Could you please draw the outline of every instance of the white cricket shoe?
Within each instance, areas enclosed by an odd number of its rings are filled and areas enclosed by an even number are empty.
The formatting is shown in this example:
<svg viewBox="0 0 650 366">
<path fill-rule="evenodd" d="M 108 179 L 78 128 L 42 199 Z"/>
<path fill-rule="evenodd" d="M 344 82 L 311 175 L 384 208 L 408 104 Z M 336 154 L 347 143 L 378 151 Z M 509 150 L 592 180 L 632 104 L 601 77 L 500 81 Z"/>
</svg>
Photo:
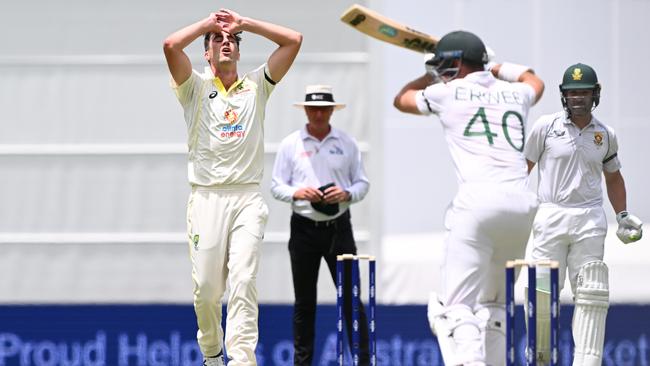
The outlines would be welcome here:
<svg viewBox="0 0 650 366">
<path fill-rule="evenodd" d="M 203 366 L 225 366 L 222 355 L 218 355 L 220 356 L 212 357 L 205 357 L 203 360 Z"/>
</svg>

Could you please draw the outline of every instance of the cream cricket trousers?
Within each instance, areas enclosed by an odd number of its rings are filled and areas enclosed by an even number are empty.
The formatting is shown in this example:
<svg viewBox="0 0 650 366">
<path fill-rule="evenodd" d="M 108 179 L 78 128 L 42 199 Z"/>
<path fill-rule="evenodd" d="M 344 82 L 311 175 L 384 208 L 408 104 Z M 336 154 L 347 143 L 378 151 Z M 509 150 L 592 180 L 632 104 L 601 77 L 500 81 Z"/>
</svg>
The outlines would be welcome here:
<svg viewBox="0 0 650 366">
<path fill-rule="evenodd" d="M 221 300 L 228 285 L 227 313 L 225 345 L 231 366 L 256 365 L 255 350 L 258 339 L 258 307 L 256 283 L 261 243 L 268 215 L 268 209 L 259 190 L 259 185 L 232 185 L 208 187 L 193 187 L 189 199 L 187 213 L 187 223 L 194 289 L 194 305 L 198 324 L 197 341 L 205 357 L 215 356 L 221 352 L 223 348 L 224 333 L 221 326 L 222 312 Z"/>
<path fill-rule="evenodd" d="M 541 203 L 533 225 L 533 248 L 531 254 L 533 260 L 554 260 L 559 262 L 559 286 L 561 290 L 564 285 L 567 271 L 573 293 L 575 293 L 578 274 L 584 264 L 594 261 L 602 261 L 604 256 L 604 244 L 607 231 L 607 222 L 603 206 L 582 208 L 575 208 L 563 207 L 548 203 Z"/>
<path fill-rule="evenodd" d="M 538 202 L 536 195 L 528 190 L 524 185 L 486 184 L 465 184 L 460 186 L 459 191 L 446 215 L 447 235 L 444 260 L 442 264 L 443 282 L 443 294 L 441 299 L 446 306 L 461 304 L 473 309 L 482 304 L 495 303 L 505 305 L 505 262 L 509 260 L 523 257 L 537 208 Z"/>
</svg>

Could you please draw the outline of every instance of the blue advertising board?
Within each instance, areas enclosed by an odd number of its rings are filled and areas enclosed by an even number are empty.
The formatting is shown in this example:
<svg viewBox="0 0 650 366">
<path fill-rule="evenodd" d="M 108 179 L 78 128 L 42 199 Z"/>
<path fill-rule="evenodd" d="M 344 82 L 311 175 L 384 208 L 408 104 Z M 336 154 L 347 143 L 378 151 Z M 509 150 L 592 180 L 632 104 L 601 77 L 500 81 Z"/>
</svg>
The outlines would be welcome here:
<svg viewBox="0 0 650 366">
<path fill-rule="evenodd" d="M 201 355 L 195 340 L 196 323 L 192 305 L 5 305 L 0 307 L 0 366 L 184 366 L 201 364 Z M 437 343 L 429 331 L 425 305 L 408 306 L 377 306 L 377 348 L 378 366 L 443 366 Z M 615 305 L 610 308 L 603 364 L 610 366 L 645 366 L 649 364 L 648 335 L 650 328 L 649 306 Z M 292 307 L 288 305 L 261 305 L 260 310 L 260 339 L 257 351 L 259 366 L 292 366 L 292 346 L 291 329 Z M 313 364 L 321 366 L 334 365 L 336 356 L 335 306 L 324 305 L 318 307 L 316 347 Z M 570 325 L 573 308 L 566 306 L 561 310 L 561 365 L 570 365 L 572 348 Z M 517 333 L 519 363 L 523 364 L 524 331 L 523 326 L 523 309 L 519 306 L 517 317 L 519 321 Z"/>
</svg>

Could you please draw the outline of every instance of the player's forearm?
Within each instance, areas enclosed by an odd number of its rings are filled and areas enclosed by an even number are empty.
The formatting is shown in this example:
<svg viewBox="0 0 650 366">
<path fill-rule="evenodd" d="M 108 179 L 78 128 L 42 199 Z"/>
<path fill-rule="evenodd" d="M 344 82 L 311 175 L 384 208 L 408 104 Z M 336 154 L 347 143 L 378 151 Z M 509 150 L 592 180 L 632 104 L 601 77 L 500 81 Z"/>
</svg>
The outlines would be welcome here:
<svg viewBox="0 0 650 366">
<path fill-rule="evenodd" d="M 606 186 L 609 200 L 615 213 L 627 210 L 626 203 L 626 190 L 624 180 L 620 172 L 610 174 L 606 175 Z"/>
<path fill-rule="evenodd" d="M 282 46 L 295 47 L 299 48 L 302 41 L 302 34 L 289 28 L 263 21 L 247 17 L 242 17 L 241 20 L 240 30 L 257 34 L 270 40 L 282 47 Z"/>
<path fill-rule="evenodd" d="M 435 82 L 434 78 L 429 74 L 425 74 L 406 84 L 402 89 L 402 91 L 411 90 L 422 90 L 424 89 Z"/>
<path fill-rule="evenodd" d="M 173 33 L 166 38 L 164 42 L 164 49 L 167 54 L 168 51 L 175 52 L 180 52 L 198 38 L 211 30 L 211 24 L 208 18 L 205 18 L 181 29 Z"/>
<path fill-rule="evenodd" d="M 434 82 L 434 79 L 428 74 L 426 74 L 406 84 L 394 98 L 394 107 L 401 111 L 401 112 L 421 115 L 417 107 L 416 98 L 416 94 Z"/>
<path fill-rule="evenodd" d="M 496 64 L 490 67 L 490 72 L 499 79 L 511 82 L 520 82 L 528 84 L 534 89 L 536 97 L 535 100 L 535 104 L 542 97 L 545 86 L 543 80 L 537 76 L 531 68 L 527 66 L 505 62 L 502 64 Z"/>
<path fill-rule="evenodd" d="M 250 18 L 242 17 L 238 30 L 246 31 L 260 35 L 280 45 L 271 55 L 268 60 L 268 67 L 270 74 L 269 76 L 276 82 L 280 81 L 288 71 L 299 51 L 302 41 L 302 34 L 291 29 L 278 25 Z"/>
<path fill-rule="evenodd" d="M 544 82 L 536 75 L 531 70 L 524 73 L 520 76 L 518 81 L 525 83 L 531 86 L 535 91 L 536 98 L 534 99 L 536 104 L 541 98 L 543 94 L 545 87 Z"/>
<path fill-rule="evenodd" d="M 192 65 L 189 57 L 185 54 L 184 49 L 197 38 L 210 30 L 210 20 L 207 18 L 183 28 L 173 33 L 165 39 L 163 48 L 168 67 L 175 84 L 180 85 L 190 77 L 192 72 Z"/>
</svg>

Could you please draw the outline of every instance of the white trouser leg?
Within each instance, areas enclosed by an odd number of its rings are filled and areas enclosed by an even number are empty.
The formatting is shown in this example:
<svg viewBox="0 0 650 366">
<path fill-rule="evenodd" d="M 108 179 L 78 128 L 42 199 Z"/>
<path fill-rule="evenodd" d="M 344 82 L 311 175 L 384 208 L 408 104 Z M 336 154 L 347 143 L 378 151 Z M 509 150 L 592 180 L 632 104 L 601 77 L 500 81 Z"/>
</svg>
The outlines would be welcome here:
<svg viewBox="0 0 650 366">
<path fill-rule="evenodd" d="M 221 300 L 226 288 L 225 252 L 227 247 L 227 216 L 221 220 L 217 220 L 224 208 L 224 202 L 213 194 L 209 192 L 197 192 L 193 191 L 188 202 L 187 219 L 187 227 L 189 239 L 189 247 L 192 264 L 192 277 L 194 285 L 194 306 L 198 324 L 197 339 L 200 349 L 204 356 L 209 357 L 215 356 L 222 352 L 223 332 L 221 325 L 222 313 Z"/>
<path fill-rule="evenodd" d="M 261 239 L 250 234 L 243 229 L 233 233 L 233 243 L 230 250 L 230 257 L 228 262 L 229 272 L 229 291 L 225 342 L 230 365 L 256 365 L 255 349 L 258 341 L 258 307 L 256 281 L 259 259 L 259 251 Z"/>
<path fill-rule="evenodd" d="M 239 207 L 243 207 L 233 222 L 227 260 L 229 289 L 225 343 L 230 366 L 257 366 L 255 351 L 258 340 L 258 303 L 256 285 L 262 239 L 268 213 L 266 206 L 260 196 L 242 198 Z"/>
<path fill-rule="evenodd" d="M 225 291 L 227 280 L 230 287 L 228 302 L 228 316 L 226 336 L 226 350 L 230 359 L 229 365 L 256 365 L 255 350 L 258 338 L 257 319 L 258 315 L 257 296 L 255 285 L 259 259 L 259 249 L 268 215 L 268 210 L 259 192 L 247 190 L 239 191 L 235 189 L 193 189 L 188 205 L 187 222 L 194 288 L 194 302 L 198 325 L 197 339 L 202 353 L 207 357 L 215 356 L 223 351 L 223 331 L 221 327 L 221 299 Z"/>
<path fill-rule="evenodd" d="M 222 350 L 223 331 L 221 327 L 222 312 L 221 299 L 225 291 L 225 279 L 215 271 L 216 267 L 214 265 L 215 258 L 219 257 L 217 248 L 212 248 L 207 250 L 203 250 L 196 252 L 192 255 L 194 266 L 193 276 L 194 284 L 194 305 L 198 326 L 197 339 L 200 348 L 204 356 L 209 357 L 218 355 Z"/>
<path fill-rule="evenodd" d="M 579 281 L 578 277 L 585 278 L 583 265 L 595 262 L 602 263 L 604 251 L 604 242 L 607 226 L 605 215 L 602 207 L 582 208 L 573 208 L 559 207 L 544 203 L 540 208 L 535 219 L 534 228 L 534 246 L 531 253 L 534 260 L 554 260 L 559 262 L 559 289 L 563 287 L 566 270 L 576 299 L 573 325 L 574 339 L 576 346 L 574 365 L 589 365 L 596 364 L 600 365 L 600 361 L 593 363 L 585 363 L 585 349 L 592 348 L 587 344 L 592 343 L 592 335 L 587 335 L 585 330 L 579 330 L 580 324 L 593 323 L 596 317 L 596 312 L 602 314 L 603 320 L 607 312 L 608 296 L 590 300 L 592 291 L 600 292 L 603 296 L 603 289 L 607 290 L 606 267 L 603 263 L 605 270 L 604 282 L 597 285 L 591 280 L 586 280 L 590 284 L 577 286 L 578 282 L 585 283 L 584 279 Z M 602 358 L 602 341 L 599 347 L 597 359 Z M 604 336 L 604 319 L 601 326 L 597 326 Z M 598 310 L 594 312 L 596 304 L 600 304 Z M 586 304 L 593 301 L 593 305 Z M 602 278 L 593 280 L 602 281 Z M 582 286 L 583 290 L 578 290 Z"/>
</svg>

